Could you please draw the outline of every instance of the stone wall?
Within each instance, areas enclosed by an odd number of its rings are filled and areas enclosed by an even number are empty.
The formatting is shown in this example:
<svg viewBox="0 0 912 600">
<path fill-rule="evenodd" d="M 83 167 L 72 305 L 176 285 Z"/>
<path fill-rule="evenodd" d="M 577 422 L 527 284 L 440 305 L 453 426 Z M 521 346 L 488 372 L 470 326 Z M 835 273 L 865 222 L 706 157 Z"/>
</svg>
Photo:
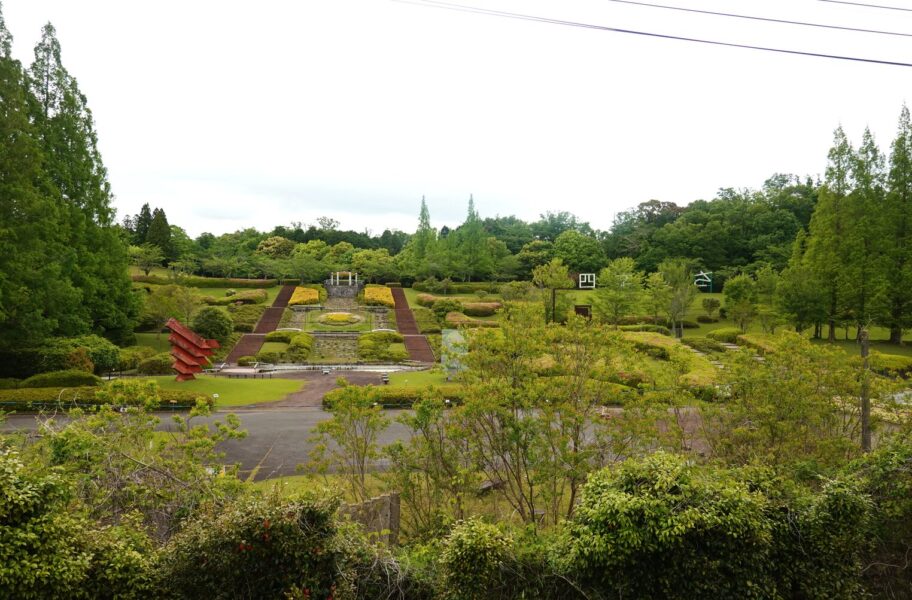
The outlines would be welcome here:
<svg viewBox="0 0 912 600">
<path fill-rule="evenodd" d="M 339 515 L 361 524 L 371 539 L 391 546 L 397 544 L 400 525 L 400 498 L 398 492 L 391 492 L 361 503 L 342 505 L 339 509 Z"/>
<path fill-rule="evenodd" d="M 324 285 L 327 291 L 327 296 L 330 298 L 336 297 L 353 298 L 357 296 L 363 286 L 361 283 L 349 285 L 345 284 L 339 285 L 333 285 L 329 283 L 329 280 L 325 280 Z"/>
</svg>

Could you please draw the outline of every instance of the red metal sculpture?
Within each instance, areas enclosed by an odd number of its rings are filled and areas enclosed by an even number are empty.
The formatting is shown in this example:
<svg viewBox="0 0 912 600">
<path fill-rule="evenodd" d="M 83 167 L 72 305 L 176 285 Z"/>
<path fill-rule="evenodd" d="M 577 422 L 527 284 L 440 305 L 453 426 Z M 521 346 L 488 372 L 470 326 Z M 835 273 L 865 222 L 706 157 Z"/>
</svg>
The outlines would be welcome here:
<svg viewBox="0 0 912 600">
<path fill-rule="evenodd" d="M 170 353 L 174 360 L 172 366 L 178 373 L 176 380 L 181 381 L 194 380 L 194 374 L 203 371 L 203 365 L 208 364 L 208 357 L 212 355 L 214 349 L 219 348 L 219 344 L 216 340 L 203 338 L 185 326 L 175 319 L 171 318 L 166 325 L 171 331 L 169 338 L 171 349 Z"/>
</svg>

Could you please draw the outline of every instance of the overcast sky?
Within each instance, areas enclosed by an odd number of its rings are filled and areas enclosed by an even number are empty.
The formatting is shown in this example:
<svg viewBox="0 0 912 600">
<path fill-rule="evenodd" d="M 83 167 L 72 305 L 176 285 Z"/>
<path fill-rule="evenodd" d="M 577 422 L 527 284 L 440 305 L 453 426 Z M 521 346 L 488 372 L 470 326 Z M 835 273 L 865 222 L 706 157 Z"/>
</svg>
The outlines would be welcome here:
<svg viewBox="0 0 912 600">
<path fill-rule="evenodd" d="M 170 220 L 194 236 L 204 231 L 219 233 L 252 226 L 261 230 L 327 215 L 356 230 L 415 229 L 420 198 L 426 196 L 434 226 L 459 224 L 471 193 L 482 216 L 511 215 L 534 221 L 544 211 L 569 210 L 601 229 L 609 228 L 615 213 L 652 198 L 680 203 L 712 198 L 719 187 L 758 187 L 773 173 L 822 174 L 834 128 L 841 123 L 854 143 L 869 125 L 883 149 L 888 151 L 900 110 L 912 91 L 912 69 L 727 48 L 473 14 L 386 0 L 271 0 L 239 2 L 222 0 L 4 0 L 3 7 L 17 58 L 30 64 L 42 24 L 50 20 L 57 28 L 66 67 L 76 77 L 92 108 L 119 215 L 136 213 L 143 203 L 164 208 Z M 912 62 L 912 37 L 833 31 L 685 13 L 600 0 L 454 0 L 486 8 L 649 32 L 873 59 Z M 657 4 L 912 33 L 912 14 L 812 0 L 654 0 Z M 891 0 L 895 6 L 912 6 L 908 0 Z"/>
</svg>

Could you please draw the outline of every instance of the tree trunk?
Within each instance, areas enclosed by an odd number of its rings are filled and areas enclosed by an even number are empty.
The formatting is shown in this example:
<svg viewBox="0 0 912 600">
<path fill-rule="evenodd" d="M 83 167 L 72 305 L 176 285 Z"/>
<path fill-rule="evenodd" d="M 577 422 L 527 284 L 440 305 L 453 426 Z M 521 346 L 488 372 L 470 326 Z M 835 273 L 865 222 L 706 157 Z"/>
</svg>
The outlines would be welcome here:
<svg viewBox="0 0 912 600">
<path fill-rule="evenodd" d="M 890 335 L 889 339 L 890 343 L 897 344 L 902 344 L 903 331 L 901 327 L 895 326 L 890 328 Z"/>
<path fill-rule="evenodd" d="M 828 333 L 827 340 L 831 342 L 836 342 L 836 325 L 835 320 L 832 319 L 828 321 Z"/>
<path fill-rule="evenodd" d="M 867 329 L 863 329 L 860 334 L 861 348 L 861 354 L 863 361 L 863 367 L 861 391 L 861 444 L 863 452 L 870 452 L 871 446 L 870 413 L 871 409 L 869 393 L 869 366 L 868 362 L 869 346 L 869 335 Z"/>
</svg>

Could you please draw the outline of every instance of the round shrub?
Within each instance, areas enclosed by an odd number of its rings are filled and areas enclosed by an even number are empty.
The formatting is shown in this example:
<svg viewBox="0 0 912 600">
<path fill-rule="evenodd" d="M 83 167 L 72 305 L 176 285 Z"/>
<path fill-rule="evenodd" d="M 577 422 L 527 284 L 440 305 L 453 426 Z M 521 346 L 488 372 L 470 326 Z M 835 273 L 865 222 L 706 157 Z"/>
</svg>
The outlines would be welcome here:
<svg viewBox="0 0 912 600">
<path fill-rule="evenodd" d="M 706 337 L 716 341 L 733 344 L 737 342 L 738 337 L 742 335 L 741 329 L 733 327 L 728 327 L 726 328 L 721 328 L 707 333 Z"/>
<path fill-rule="evenodd" d="M 282 354 L 278 352 L 266 351 L 262 351 L 257 353 L 256 357 L 256 361 L 262 363 L 267 363 L 274 364 L 279 363 L 282 357 Z"/>
<path fill-rule="evenodd" d="M 239 357 L 237 362 L 238 366 L 251 366 L 257 362 L 257 358 L 254 356 L 243 356 Z"/>
<path fill-rule="evenodd" d="M 462 312 L 468 316 L 475 317 L 483 317 L 492 316 L 503 306 L 498 302 L 477 302 L 475 303 L 464 303 Z"/>
<path fill-rule="evenodd" d="M 69 369 L 35 375 L 26 379 L 19 384 L 20 388 L 72 387 L 93 386 L 97 386 L 101 384 L 101 379 L 93 374 L 79 369 Z"/>
<path fill-rule="evenodd" d="M 83 371 L 87 373 L 94 373 L 94 364 L 89 356 L 88 351 L 83 347 L 78 347 L 71 351 L 68 355 L 66 359 L 65 365 L 67 369 L 71 369 Z"/>
<path fill-rule="evenodd" d="M 191 326 L 192 330 L 205 338 L 217 339 L 221 344 L 225 342 L 234 330 L 234 325 L 232 317 L 225 311 L 215 307 L 205 307 L 199 311 L 193 319 Z"/>
<path fill-rule="evenodd" d="M 306 333 L 297 333 L 291 340 L 288 347 L 285 352 L 285 355 L 288 360 L 294 362 L 302 362 L 307 360 L 311 353 L 313 348 L 313 336 Z"/>
<path fill-rule="evenodd" d="M 169 353 L 160 353 L 142 360 L 138 365 L 137 370 L 140 374 L 149 375 L 169 375 L 174 373 L 172 367 L 173 359 Z"/>
<path fill-rule="evenodd" d="M 268 342 L 273 342 L 290 343 L 293 336 L 296 332 L 288 331 L 274 331 L 266 334 L 265 339 Z"/>
<path fill-rule="evenodd" d="M 496 527 L 476 519 L 472 519 L 456 525 L 446 539 L 440 563 L 442 573 L 446 598 L 456 600 L 495 597 L 502 586 L 511 584 L 507 579 L 507 567 L 512 561 L 510 540 Z"/>
<path fill-rule="evenodd" d="M 14 389 L 19 388 L 20 380 L 15 378 L 0 378 L 0 390 L 9 389 Z"/>
<path fill-rule="evenodd" d="M 118 364 L 118 370 L 123 371 L 130 370 L 138 368 L 140 362 L 145 359 L 152 357 L 156 354 L 156 350 L 148 346 L 132 346 L 120 349 L 120 360 Z"/>
<path fill-rule="evenodd" d="M 431 308 L 435 315 L 440 319 L 445 319 L 448 313 L 455 312 L 462 313 L 462 305 L 459 301 L 452 299 L 438 299 L 433 304 Z"/>
<path fill-rule="evenodd" d="M 359 322 L 361 318 L 351 313 L 345 312 L 331 312 L 319 316 L 318 321 L 323 324 L 337 326 L 342 326 Z"/>
<path fill-rule="evenodd" d="M 342 544 L 336 542 L 335 503 L 309 501 L 282 501 L 275 494 L 262 497 L 248 497 L 198 516 L 187 524 L 165 547 L 161 561 L 160 584 L 165 592 L 179 591 L 179 596 L 185 598 L 332 598 L 343 566 Z"/>
</svg>

